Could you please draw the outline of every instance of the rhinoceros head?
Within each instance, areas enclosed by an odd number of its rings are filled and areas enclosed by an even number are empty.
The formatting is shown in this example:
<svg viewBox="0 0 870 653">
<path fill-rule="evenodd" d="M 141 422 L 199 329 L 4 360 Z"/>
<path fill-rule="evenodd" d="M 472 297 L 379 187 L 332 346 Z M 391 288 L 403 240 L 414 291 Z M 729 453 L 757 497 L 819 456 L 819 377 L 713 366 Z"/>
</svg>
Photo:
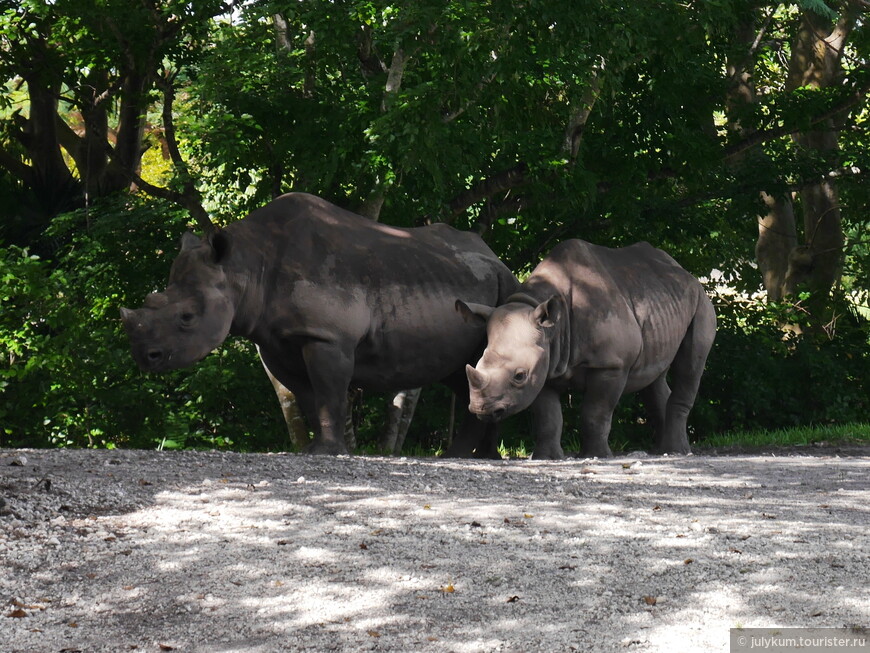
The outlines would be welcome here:
<svg viewBox="0 0 870 653">
<path fill-rule="evenodd" d="M 188 366 L 201 359 L 222 343 L 228 335 L 235 311 L 224 271 L 220 264 L 228 249 L 228 240 L 220 233 L 209 239 L 201 239 L 188 232 L 182 240 L 181 252 L 173 263 L 167 288 L 164 292 L 150 294 L 146 297 L 143 307 L 135 310 L 121 308 L 121 317 L 131 343 L 133 357 L 142 370 L 152 372 L 165 371 Z"/>
<path fill-rule="evenodd" d="M 466 366 L 470 395 L 469 411 L 486 420 L 500 420 L 527 408 L 539 394 L 549 375 L 551 363 L 551 345 L 556 323 L 564 311 L 564 304 L 558 296 L 534 307 L 523 303 L 509 303 L 496 308 L 457 302 L 457 309 L 468 319 L 482 319 L 487 321 L 487 346 L 476 367 Z"/>
</svg>

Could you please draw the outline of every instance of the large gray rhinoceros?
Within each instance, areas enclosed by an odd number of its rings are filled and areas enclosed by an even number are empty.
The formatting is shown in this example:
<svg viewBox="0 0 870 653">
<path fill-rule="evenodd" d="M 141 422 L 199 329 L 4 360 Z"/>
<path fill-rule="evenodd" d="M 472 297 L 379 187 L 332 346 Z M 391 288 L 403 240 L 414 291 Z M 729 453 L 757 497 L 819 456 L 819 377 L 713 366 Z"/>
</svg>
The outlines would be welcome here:
<svg viewBox="0 0 870 653">
<path fill-rule="evenodd" d="M 464 366 L 481 356 L 486 334 L 481 324 L 468 324 L 453 308 L 456 296 L 475 302 L 498 304 L 519 288 L 516 279 L 477 235 L 439 225 L 408 229 L 389 227 L 349 212 L 312 195 L 292 192 L 279 198 L 204 240 L 186 233 L 164 292 L 149 295 L 140 310 L 121 309 L 121 316 L 131 342 L 134 359 L 143 370 L 155 372 L 189 366 L 219 346 L 230 333 L 248 338 L 258 345 L 263 362 L 279 381 L 293 392 L 315 436 L 307 452 L 332 454 L 345 453 L 344 435 L 347 392 L 349 385 L 377 391 L 400 390 L 440 381 L 452 388 L 466 405 L 468 392 Z M 447 456 L 496 455 L 497 432 L 468 413 Z"/>
<path fill-rule="evenodd" d="M 643 242 L 620 249 L 605 248 L 579 240 L 568 240 L 556 246 L 521 286 L 521 290 L 496 309 L 457 301 L 457 309 L 470 321 L 488 320 L 488 345 L 476 367 L 467 366 L 470 395 L 470 410 L 485 419 L 498 420 L 531 406 L 537 435 L 534 457 L 555 459 L 564 457 L 560 442 L 563 423 L 559 395 L 570 388 L 583 392 L 580 429 L 584 456 L 612 456 L 608 441 L 613 413 L 622 394 L 640 390 L 655 433 L 656 453 L 690 453 L 686 424 L 716 332 L 715 311 L 701 284 L 666 253 Z"/>
</svg>

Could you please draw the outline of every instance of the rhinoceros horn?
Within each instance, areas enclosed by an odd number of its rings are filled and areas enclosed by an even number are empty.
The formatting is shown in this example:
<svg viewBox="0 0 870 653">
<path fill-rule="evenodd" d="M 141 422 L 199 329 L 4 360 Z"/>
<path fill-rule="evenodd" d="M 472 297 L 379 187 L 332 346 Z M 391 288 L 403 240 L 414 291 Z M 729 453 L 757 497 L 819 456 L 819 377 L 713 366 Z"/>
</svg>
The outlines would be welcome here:
<svg viewBox="0 0 870 653">
<path fill-rule="evenodd" d="M 475 389 L 480 390 L 486 387 L 489 382 L 489 378 L 487 374 L 479 371 L 470 365 L 466 365 L 466 371 L 470 386 Z"/>
</svg>

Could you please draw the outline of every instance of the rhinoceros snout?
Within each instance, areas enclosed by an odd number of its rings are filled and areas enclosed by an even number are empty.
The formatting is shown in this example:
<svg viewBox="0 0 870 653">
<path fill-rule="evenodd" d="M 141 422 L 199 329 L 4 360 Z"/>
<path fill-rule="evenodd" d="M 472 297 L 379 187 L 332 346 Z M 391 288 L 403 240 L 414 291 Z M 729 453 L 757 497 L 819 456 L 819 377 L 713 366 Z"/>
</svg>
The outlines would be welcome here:
<svg viewBox="0 0 870 653">
<path fill-rule="evenodd" d="M 142 370 L 148 372 L 154 372 L 159 370 L 167 358 L 164 350 L 157 348 L 149 348 L 140 351 L 138 355 L 133 355 Z"/>
<path fill-rule="evenodd" d="M 505 408 L 496 408 L 492 410 L 483 410 L 474 406 L 470 406 L 469 409 L 480 420 L 487 423 L 492 423 L 500 421 L 505 417 L 507 412 Z"/>
</svg>

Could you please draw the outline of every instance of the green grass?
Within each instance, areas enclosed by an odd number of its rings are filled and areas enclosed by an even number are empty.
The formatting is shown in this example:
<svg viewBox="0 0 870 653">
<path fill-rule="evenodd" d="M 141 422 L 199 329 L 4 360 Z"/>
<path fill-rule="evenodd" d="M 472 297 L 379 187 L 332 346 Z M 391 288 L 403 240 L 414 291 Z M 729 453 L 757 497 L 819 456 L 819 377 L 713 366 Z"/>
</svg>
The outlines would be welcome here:
<svg viewBox="0 0 870 653">
<path fill-rule="evenodd" d="M 810 426 L 782 429 L 724 433 L 713 435 L 701 441 L 692 443 L 693 449 L 700 451 L 707 449 L 729 447 L 744 449 L 760 449 L 772 447 L 803 446 L 822 443 L 829 444 L 870 444 L 870 423 L 852 423 L 854 424 Z M 528 458 L 533 450 L 533 442 L 520 441 L 517 446 L 505 446 L 504 441 L 498 449 L 505 458 Z M 619 455 L 642 448 L 637 445 L 612 436 L 610 444 L 613 452 Z M 575 436 L 563 440 L 563 447 L 566 452 L 576 452 L 580 450 L 580 439 Z"/>
<path fill-rule="evenodd" d="M 700 452 L 706 449 L 721 448 L 759 449 L 771 447 L 803 446 L 822 443 L 829 444 L 863 444 L 870 445 L 870 423 L 853 423 L 851 424 L 796 427 L 783 429 L 723 433 L 710 436 L 701 441 L 693 443 L 693 449 Z M 498 449 L 503 458 L 514 459 L 528 459 L 533 451 L 534 440 L 520 440 L 506 443 L 503 439 Z M 418 445 L 412 445 L 403 450 L 402 455 L 412 457 L 430 457 L 443 455 L 443 449 L 428 449 Z M 622 438 L 612 436 L 610 445 L 616 455 L 637 450 L 641 447 Z M 580 438 L 575 435 L 564 438 L 562 444 L 566 453 L 574 453 L 580 450 Z M 355 453 L 365 455 L 378 455 L 376 445 L 360 446 Z"/>
<path fill-rule="evenodd" d="M 803 446 L 821 443 L 830 444 L 863 444 L 870 445 L 870 423 L 851 423 L 853 424 L 810 426 L 782 429 L 739 432 L 731 432 L 713 435 L 701 441 L 693 443 L 693 449 L 700 450 L 724 447 L 732 447 L 746 449 L 787 446 Z M 510 444 L 500 443 L 499 452 L 504 458 L 521 459 L 530 457 L 533 451 L 533 441 L 522 440 Z M 611 448 L 616 455 L 640 449 L 638 445 L 611 435 Z M 572 453 L 580 450 L 580 438 L 576 436 L 564 438 L 562 443 L 565 451 Z M 431 455 L 433 454 L 419 451 L 415 455 Z"/>
<path fill-rule="evenodd" d="M 815 443 L 843 443 L 870 444 L 870 423 L 854 423 L 853 424 L 809 426 L 784 429 L 726 433 L 710 436 L 697 444 L 702 448 L 725 447 L 734 447 L 757 448 L 775 446 L 792 446 L 809 445 Z"/>
</svg>

